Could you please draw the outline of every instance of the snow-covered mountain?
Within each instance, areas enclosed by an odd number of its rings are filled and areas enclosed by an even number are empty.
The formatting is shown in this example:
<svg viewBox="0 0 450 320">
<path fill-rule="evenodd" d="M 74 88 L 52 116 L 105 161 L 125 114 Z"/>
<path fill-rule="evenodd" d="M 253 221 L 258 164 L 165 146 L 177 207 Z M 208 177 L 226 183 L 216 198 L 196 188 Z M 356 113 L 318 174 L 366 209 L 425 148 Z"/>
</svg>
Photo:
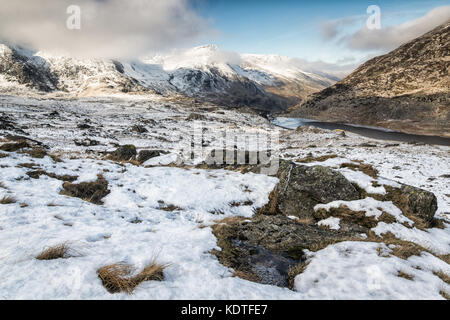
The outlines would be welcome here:
<svg viewBox="0 0 450 320">
<path fill-rule="evenodd" d="M 332 76 L 316 72 L 305 72 L 298 60 L 275 55 L 240 54 L 223 51 L 214 45 L 203 46 L 162 55 L 156 55 L 133 61 L 100 60 L 96 59 L 83 60 L 62 56 L 57 56 L 43 52 L 36 52 L 9 45 L 0 45 L 0 90 L 13 92 L 22 86 L 23 90 L 32 89 L 43 92 L 63 92 L 77 96 L 89 96 L 113 92 L 135 92 L 142 93 L 148 91 L 164 95 L 181 94 L 201 100 L 214 102 L 230 106 L 248 106 L 263 110 L 277 111 L 285 109 L 299 102 L 308 95 L 331 85 L 339 79 Z"/>
</svg>

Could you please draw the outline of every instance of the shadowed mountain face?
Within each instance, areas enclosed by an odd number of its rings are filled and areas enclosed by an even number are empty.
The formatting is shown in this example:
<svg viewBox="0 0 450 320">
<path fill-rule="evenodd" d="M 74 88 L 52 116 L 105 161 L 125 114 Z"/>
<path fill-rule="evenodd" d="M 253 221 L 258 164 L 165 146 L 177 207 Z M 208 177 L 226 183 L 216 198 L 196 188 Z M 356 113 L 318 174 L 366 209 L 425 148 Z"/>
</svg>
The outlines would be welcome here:
<svg viewBox="0 0 450 320">
<path fill-rule="evenodd" d="M 450 78 L 449 74 L 450 58 L 450 20 L 443 25 L 385 55 L 373 58 L 358 68 L 346 78 L 332 86 L 312 95 L 299 105 L 290 109 L 289 116 L 296 117 L 311 118 L 326 121 L 333 121 L 383 127 L 410 133 L 450 136 Z"/>
</svg>

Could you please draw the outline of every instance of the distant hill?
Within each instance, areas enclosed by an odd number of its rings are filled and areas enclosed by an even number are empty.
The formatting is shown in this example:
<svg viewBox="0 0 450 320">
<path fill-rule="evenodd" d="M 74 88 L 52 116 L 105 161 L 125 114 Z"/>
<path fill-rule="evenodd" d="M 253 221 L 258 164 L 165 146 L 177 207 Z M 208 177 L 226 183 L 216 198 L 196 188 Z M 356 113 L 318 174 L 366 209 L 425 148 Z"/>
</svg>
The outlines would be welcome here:
<svg viewBox="0 0 450 320">
<path fill-rule="evenodd" d="M 390 53 L 372 59 L 363 64 L 347 77 L 332 86 L 312 95 L 298 105 L 290 109 L 288 115 L 294 117 L 310 118 L 326 121 L 341 122 L 383 127 L 410 133 L 450 136 L 450 20 L 444 24 L 416 39 L 403 45 Z"/>
</svg>

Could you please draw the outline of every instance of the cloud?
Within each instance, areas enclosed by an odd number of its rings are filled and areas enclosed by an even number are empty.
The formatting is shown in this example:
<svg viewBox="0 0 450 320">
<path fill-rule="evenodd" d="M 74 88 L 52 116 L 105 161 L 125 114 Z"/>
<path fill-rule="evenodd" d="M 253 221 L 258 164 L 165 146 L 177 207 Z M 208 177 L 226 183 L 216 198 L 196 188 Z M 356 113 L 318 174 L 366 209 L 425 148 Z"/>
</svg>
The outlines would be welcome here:
<svg viewBox="0 0 450 320">
<path fill-rule="evenodd" d="M 353 25 L 356 21 L 360 20 L 358 18 L 354 17 L 345 17 L 339 19 L 321 22 L 319 26 L 319 30 L 321 35 L 324 40 L 331 40 L 337 37 L 341 31 L 343 27 L 350 25 Z"/>
<path fill-rule="evenodd" d="M 444 23 L 450 19 L 450 5 L 435 8 L 427 13 L 426 15 L 417 19 L 395 26 L 388 27 L 377 30 L 370 30 L 366 27 L 363 28 L 351 35 L 343 36 L 340 42 L 351 49 L 366 51 L 376 50 L 387 51 L 394 49 L 401 45 L 418 37 Z"/>
<path fill-rule="evenodd" d="M 363 61 L 356 61 L 356 59 L 350 58 L 346 58 L 345 61 L 340 61 L 336 63 L 330 63 L 319 60 L 315 61 L 311 61 L 304 59 L 294 58 L 298 64 L 304 71 L 309 72 L 331 76 L 335 76 L 336 80 L 345 78 L 348 75 Z"/>
<path fill-rule="evenodd" d="M 185 45 L 190 45 L 208 33 L 209 27 L 208 21 L 198 15 L 190 6 L 188 0 L 76 0 L 32 0 L 0 0 L 0 40 L 30 46 L 37 50 L 56 51 L 82 57 L 115 58 L 134 58 L 152 51 L 164 50 Z M 81 12 L 81 30 L 71 30 L 65 25 L 70 16 L 67 12 L 67 8 L 73 4 L 79 5 Z"/>
</svg>

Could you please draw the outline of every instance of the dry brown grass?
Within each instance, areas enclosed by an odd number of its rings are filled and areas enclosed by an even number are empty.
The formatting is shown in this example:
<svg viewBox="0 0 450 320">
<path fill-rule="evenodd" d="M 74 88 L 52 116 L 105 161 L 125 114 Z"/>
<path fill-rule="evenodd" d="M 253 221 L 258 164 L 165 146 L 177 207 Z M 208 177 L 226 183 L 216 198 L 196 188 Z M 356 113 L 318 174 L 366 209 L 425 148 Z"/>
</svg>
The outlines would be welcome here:
<svg viewBox="0 0 450 320">
<path fill-rule="evenodd" d="M 41 159 L 48 155 L 46 150 L 43 148 L 32 148 L 29 150 L 25 150 L 24 153 L 28 154 L 30 157 L 35 158 Z"/>
<path fill-rule="evenodd" d="M 450 276 L 442 271 L 435 271 L 432 273 L 441 279 L 441 280 L 445 282 L 445 283 L 450 285 Z"/>
<path fill-rule="evenodd" d="M 366 228 L 370 229 L 377 226 L 378 222 L 376 218 L 371 216 L 366 216 L 365 211 L 353 211 L 346 206 L 343 205 L 337 208 L 332 208 L 328 211 L 324 209 L 319 209 L 314 213 L 314 217 L 319 220 L 325 219 L 331 216 L 339 218 L 344 222 L 355 223 Z"/>
<path fill-rule="evenodd" d="M 443 290 L 442 290 L 439 292 L 441 296 L 445 298 L 446 300 L 450 300 L 450 294 L 448 293 Z"/>
<path fill-rule="evenodd" d="M 353 161 L 358 162 L 358 164 L 350 163 L 344 163 L 339 167 L 343 168 L 347 168 L 350 169 L 354 171 L 360 171 L 375 179 L 378 178 L 378 170 L 373 167 L 372 165 L 364 163 L 359 160 L 355 160 Z"/>
<path fill-rule="evenodd" d="M 153 261 L 149 264 L 140 272 L 132 277 L 133 268 L 131 265 L 124 263 L 118 263 L 109 265 L 102 267 L 97 270 L 98 275 L 101 280 L 104 287 L 111 293 L 125 292 L 131 294 L 139 284 L 145 281 L 164 281 L 164 277 L 163 270 L 169 266 L 166 264 L 159 264 Z"/>
<path fill-rule="evenodd" d="M 230 216 L 217 221 L 216 224 L 233 224 L 241 222 L 247 219 L 249 219 L 244 217 L 238 216 Z"/>
<path fill-rule="evenodd" d="M 243 279 L 249 281 L 253 282 L 257 282 L 260 281 L 259 277 L 256 275 L 252 273 L 248 273 L 243 271 L 235 270 L 232 276 L 235 277 Z"/>
<path fill-rule="evenodd" d="M 4 158 L 8 156 L 8 154 L 4 153 L 0 153 L 0 158 Z"/>
<path fill-rule="evenodd" d="M 4 197 L 0 199 L 0 204 L 11 204 L 16 202 L 16 200 L 12 197 L 8 196 L 4 196 Z"/>
<path fill-rule="evenodd" d="M 307 263 L 302 263 L 290 268 L 288 271 L 288 279 L 289 287 L 292 291 L 294 289 L 294 285 L 295 277 L 300 274 L 304 272 L 309 264 L 309 262 L 305 262 Z"/>
<path fill-rule="evenodd" d="M 249 200 L 245 201 L 240 201 L 242 202 L 233 201 L 228 204 L 232 207 L 249 206 L 253 205 L 253 202 Z"/>
<path fill-rule="evenodd" d="M 337 155 L 335 154 L 326 155 L 318 156 L 316 157 L 311 154 L 306 157 L 305 158 L 296 160 L 295 162 L 300 163 L 304 163 L 319 162 L 323 162 L 329 159 L 336 158 L 337 158 Z"/>
<path fill-rule="evenodd" d="M 370 231 L 367 238 L 362 240 L 360 239 L 356 241 L 362 241 L 382 243 L 386 244 L 388 246 L 393 245 L 393 247 L 390 254 L 404 260 L 406 260 L 412 256 L 420 256 L 422 252 L 426 252 L 433 255 L 438 258 L 447 263 L 450 263 L 450 255 L 439 255 L 415 243 L 408 241 L 401 240 L 397 238 L 393 234 L 389 232 L 385 234 L 381 237 L 377 236 L 371 231 Z"/>
<path fill-rule="evenodd" d="M 158 209 L 161 210 L 169 212 L 178 211 L 183 211 L 184 209 L 178 206 L 171 204 L 166 204 L 163 200 L 159 200 L 158 202 L 159 206 Z"/>
<path fill-rule="evenodd" d="M 3 144 L 0 146 L 0 150 L 8 152 L 14 152 L 21 149 L 29 147 L 29 144 L 24 140 L 20 140 L 22 141 L 7 143 Z"/>
<path fill-rule="evenodd" d="M 275 188 L 269 195 L 269 202 L 264 206 L 256 211 L 256 214 L 269 215 L 275 215 L 279 213 L 278 203 L 278 199 L 279 195 L 277 188 Z"/>
<path fill-rule="evenodd" d="M 47 260 L 62 259 L 72 257 L 72 256 L 69 252 L 70 248 L 68 244 L 67 243 L 64 243 L 50 247 L 47 248 L 38 255 L 37 254 L 36 259 L 41 260 Z"/>
<path fill-rule="evenodd" d="M 402 271 L 398 271 L 398 272 L 397 276 L 408 280 L 412 281 L 414 280 L 414 276 L 412 276 Z"/>
<path fill-rule="evenodd" d="M 100 205 L 104 203 L 100 200 L 110 193 L 107 180 L 99 173 L 97 180 L 92 182 L 83 182 L 78 184 L 74 184 L 70 182 L 64 182 L 63 189 L 59 194 L 73 197 L 77 197 L 89 202 Z"/>
<path fill-rule="evenodd" d="M 7 188 L 4 184 L 4 183 L 0 181 L 0 188 L 4 189 L 8 189 Z"/>
</svg>

